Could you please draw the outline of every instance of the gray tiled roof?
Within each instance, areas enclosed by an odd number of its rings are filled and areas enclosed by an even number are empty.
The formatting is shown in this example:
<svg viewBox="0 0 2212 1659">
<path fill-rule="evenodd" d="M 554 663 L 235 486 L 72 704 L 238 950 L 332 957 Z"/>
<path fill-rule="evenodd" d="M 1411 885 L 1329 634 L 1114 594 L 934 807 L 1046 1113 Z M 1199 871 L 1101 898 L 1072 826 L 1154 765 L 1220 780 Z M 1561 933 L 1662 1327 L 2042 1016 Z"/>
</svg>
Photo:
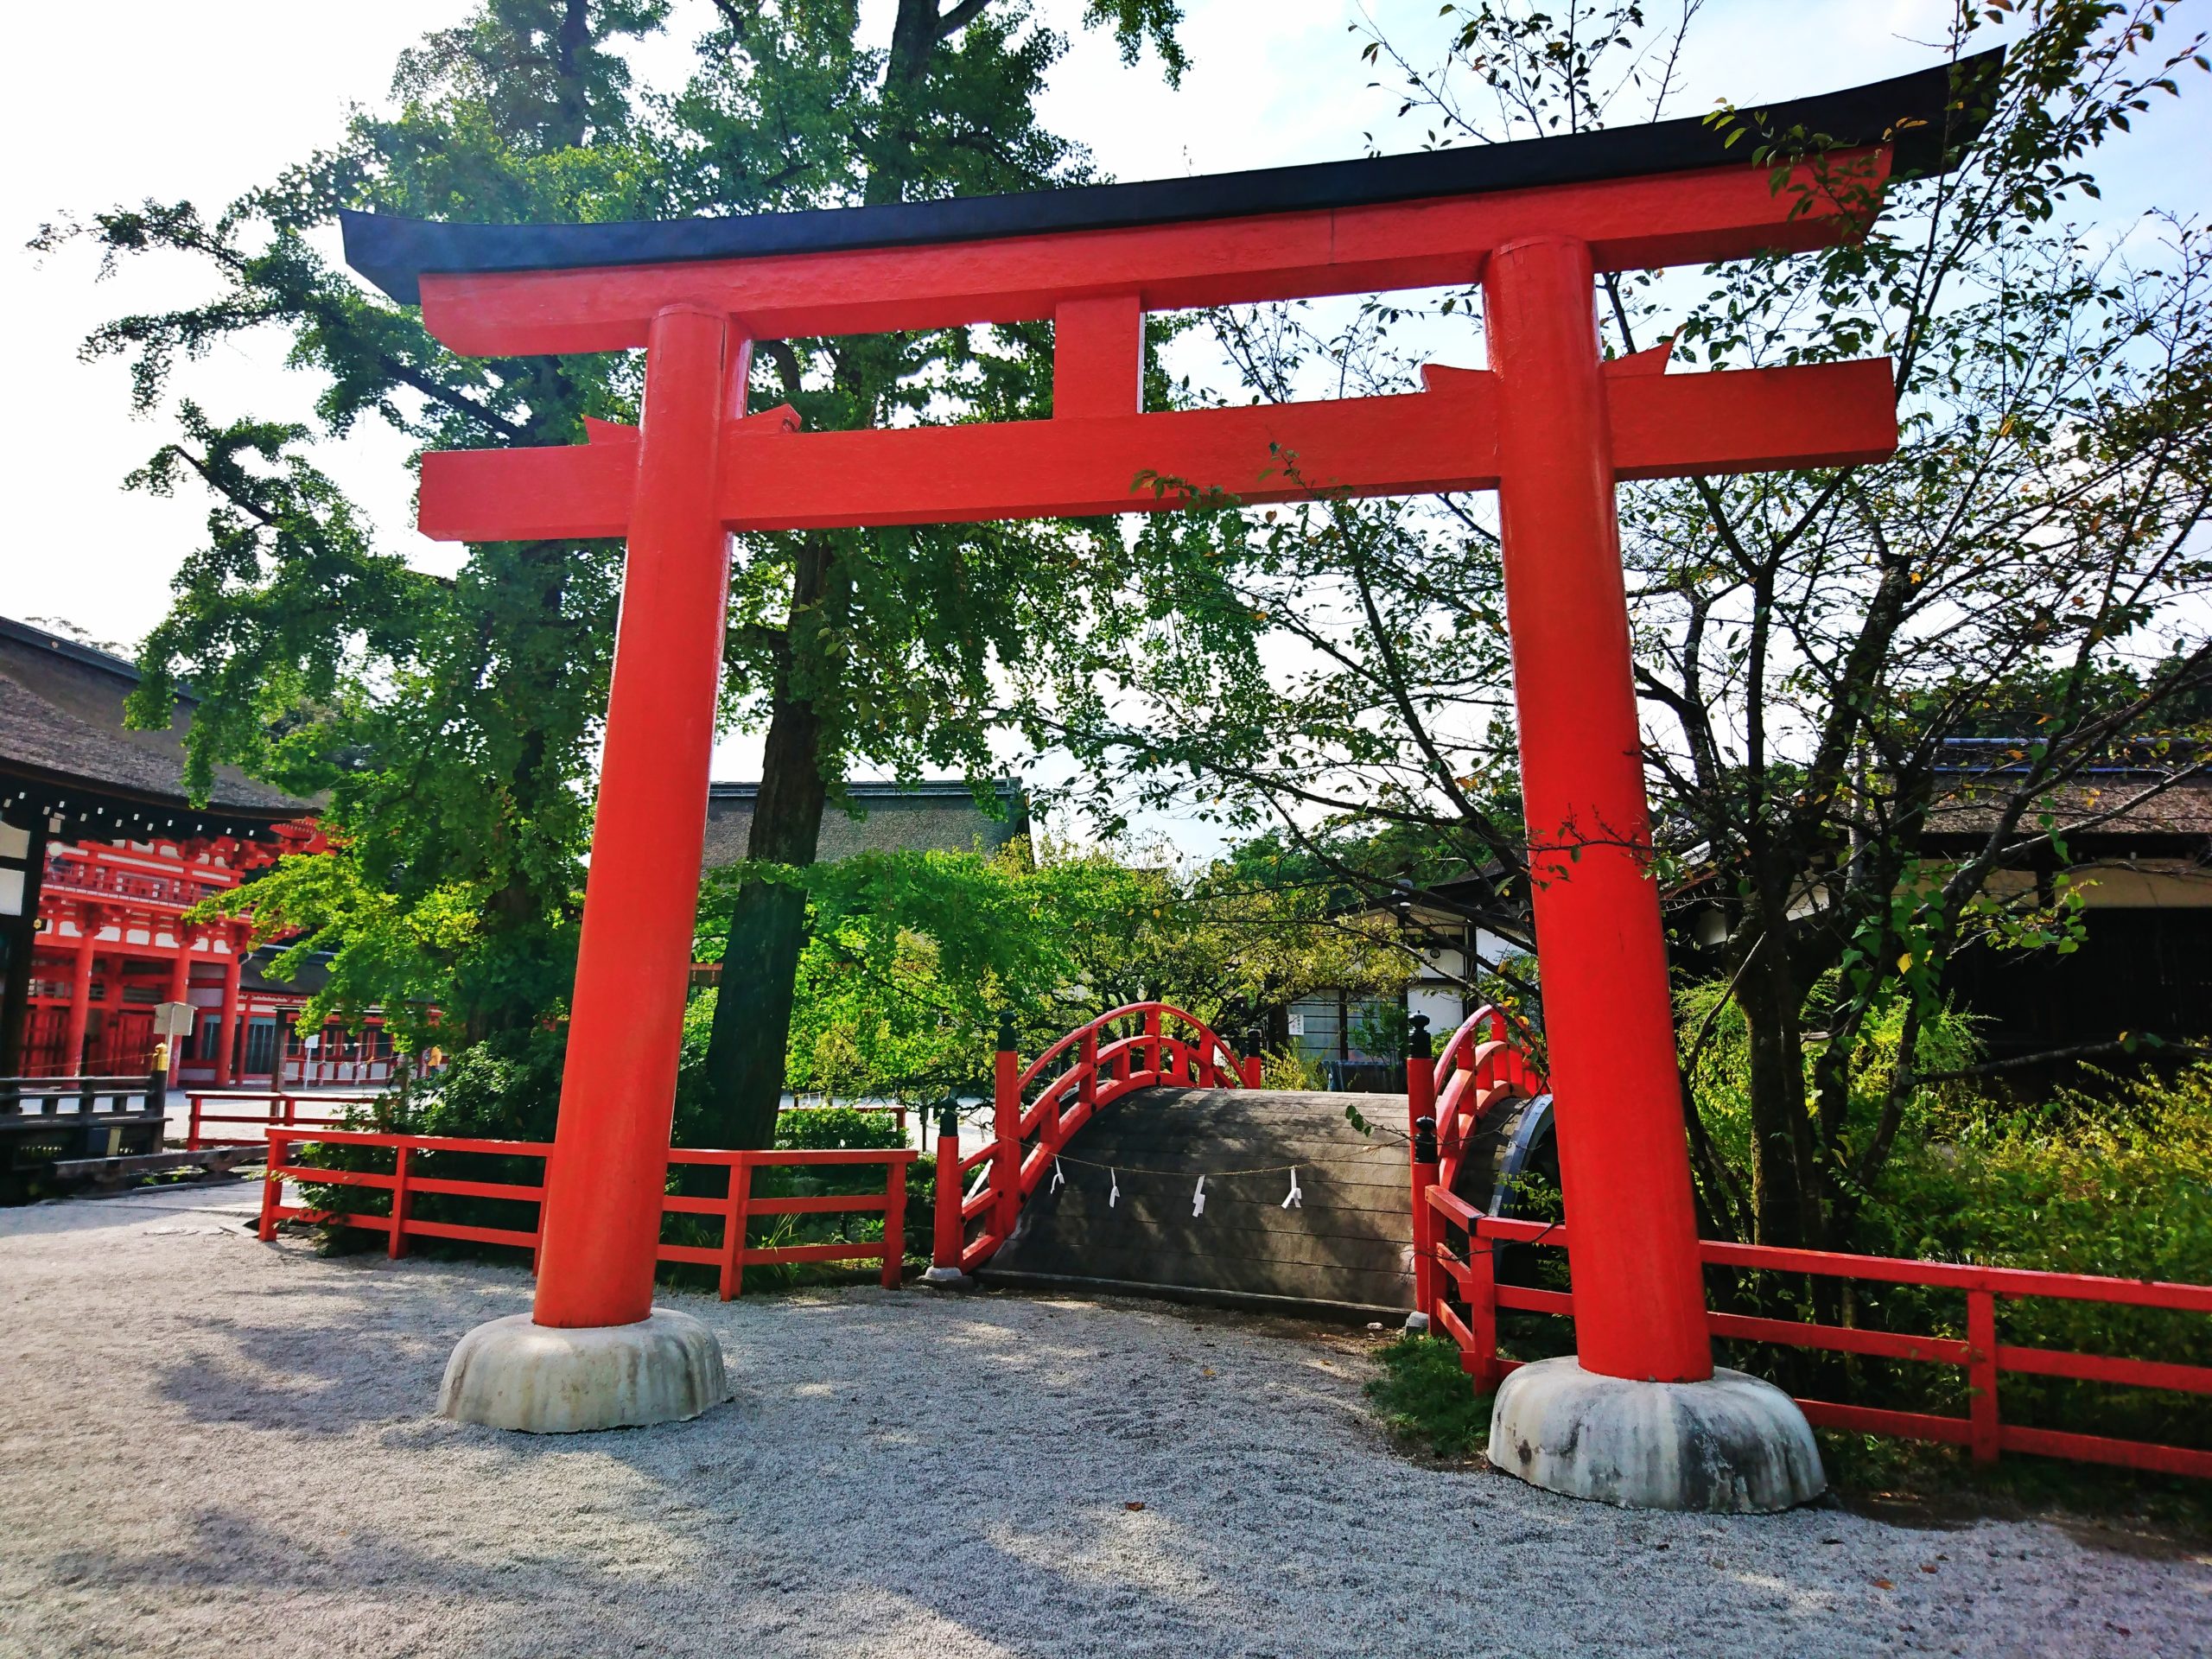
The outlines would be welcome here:
<svg viewBox="0 0 2212 1659">
<path fill-rule="evenodd" d="M 1029 831 L 1026 797 L 1018 784 L 1004 780 L 995 786 L 1005 816 L 995 819 L 984 813 L 964 781 L 946 779 L 907 785 L 878 782 L 849 783 L 846 792 L 864 815 L 857 818 L 833 805 L 824 810 L 817 854 L 823 861 L 834 861 L 861 852 L 899 850 L 994 851 Z M 759 785 L 747 782 L 710 785 L 703 866 L 710 870 L 745 858 Z"/>
<path fill-rule="evenodd" d="M 169 728 L 161 731 L 136 731 L 124 728 L 124 704 L 141 677 L 134 665 L 124 659 L 22 623 L 0 618 L 0 766 L 143 799 L 183 804 L 184 735 L 189 726 L 194 702 L 180 696 Z M 312 811 L 314 804 L 250 779 L 233 767 L 218 769 L 210 807 L 270 816 Z"/>
</svg>

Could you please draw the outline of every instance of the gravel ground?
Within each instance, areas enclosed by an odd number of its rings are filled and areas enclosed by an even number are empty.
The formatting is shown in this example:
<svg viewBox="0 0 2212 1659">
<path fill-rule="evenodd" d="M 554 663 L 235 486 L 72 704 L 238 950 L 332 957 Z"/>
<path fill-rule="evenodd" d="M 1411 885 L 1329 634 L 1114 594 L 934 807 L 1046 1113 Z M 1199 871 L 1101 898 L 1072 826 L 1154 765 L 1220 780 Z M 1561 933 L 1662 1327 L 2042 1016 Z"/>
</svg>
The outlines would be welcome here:
<svg viewBox="0 0 2212 1659">
<path fill-rule="evenodd" d="M 235 1188 L 45 1205 L 0 1214 L 0 1289 L 9 1323 L 0 1455 L 0 1649 L 10 1654 L 605 1655 L 1425 1654 L 2194 1654 L 2212 1649 L 2212 1570 L 2204 1560 L 2101 1551 L 2040 1522 L 1916 1530 L 1827 1509 L 1755 1520 L 1630 1515 L 1551 1497 L 1487 1471 L 1426 1468 L 1391 1453 L 1366 1417 L 1358 1387 L 1371 1369 L 1353 1338 L 1138 1305 L 862 1290 L 684 1306 L 716 1326 L 740 1392 L 734 1402 L 693 1423 L 576 1440 L 535 1439 L 449 1425 L 427 1414 L 447 1351 L 467 1326 L 527 1306 L 519 1270 L 367 1257 L 321 1261 L 298 1241 L 263 1247 L 250 1234 L 251 1200 Z"/>
</svg>

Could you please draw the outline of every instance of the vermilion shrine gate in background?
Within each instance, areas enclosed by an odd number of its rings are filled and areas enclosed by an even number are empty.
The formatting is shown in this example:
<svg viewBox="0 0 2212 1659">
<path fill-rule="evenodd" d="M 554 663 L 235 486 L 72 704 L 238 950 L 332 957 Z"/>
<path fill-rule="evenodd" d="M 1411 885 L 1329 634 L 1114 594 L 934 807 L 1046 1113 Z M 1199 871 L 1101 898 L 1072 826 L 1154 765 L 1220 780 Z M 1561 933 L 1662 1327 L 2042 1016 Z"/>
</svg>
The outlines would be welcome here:
<svg viewBox="0 0 2212 1659">
<path fill-rule="evenodd" d="M 1650 843 L 1614 499 L 1617 480 L 1854 463 L 1889 455 L 1897 438 L 1887 359 L 1669 376 L 1664 350 L 1604 362 L 1593 316 L 1595 275 L 1815 248 L 1855 238 L 1893 171 L 1935 171 L 1969 124 L 1942 68 L 1770 111 L 1765 122 L 1833 140 L 1823 158 L 1779 180 L 1695 119 L 1471 149 L 1216 177 L 728 220 L 494 227 L 347 217 L 347 257 L 457 353 L 486 357 L 645 349 L 642 428 L 594 423 L 583 447 L 434 454 L 423 465 L 421 529 L 442 540 L 626 536 L 628 556 L 556 1154 L 550 1172 L 534 1317 L 537 1331 L 628 1326 L 648 1319 L 720 671 L 731 532 L 1173 510 L 1146 480 L 1164 476 L 1247 501 L 1497 489 L 1531 864 L 1582 1370 L 1599 1376 L 1680 1384 L 1712 1376 L 1659 905 L 1647 868 Z M 1430 370 L 1414 395 L 1146 413 L 1139 387 L 1147 312 L 1479 282 L 1485 297 L 1488 367 Z M 1046 320 L 1054 322 L 1053 411 L 1050 420 L 840 432 L 804 432 L 790 409 L 747 410 L 749 341 Z"/>
</svg>

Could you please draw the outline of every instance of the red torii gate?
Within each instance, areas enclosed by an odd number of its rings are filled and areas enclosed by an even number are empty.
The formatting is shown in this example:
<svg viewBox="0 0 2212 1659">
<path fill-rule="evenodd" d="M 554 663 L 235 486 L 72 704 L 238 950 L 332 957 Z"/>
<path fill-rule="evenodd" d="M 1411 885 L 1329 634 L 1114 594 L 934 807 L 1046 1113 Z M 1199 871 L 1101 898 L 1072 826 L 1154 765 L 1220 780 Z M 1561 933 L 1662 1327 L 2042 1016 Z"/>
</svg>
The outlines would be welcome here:
<svg viewBox="0 0 2212 1659">
<path fill-rule="evenodd" d="M 1583 1371 L 1603 1377 L 1687 1383 L 1712 1376 L 1649 833 L 1614 499 L 1616 480 L 1871 461 L 1897 440 L 1888 360 L 1667 376 L 1665 349 L 1602 362 L 1593 317 L 1593 274 L 1815 248 L 1857 237 L 1892 169 L 1935 170 L 1968 125 L 1948 68 L 1772 109 L 1770 125 L 1826 135 L 1834 147 L 1780 182 L 1696 119 L 1474 149 L 1211 178 L 737 219 L 605 226 L 482 226 L 347 216 L 348 260 L 397 297 L 420 300 L 426 327 L 460 353 L 499 357 L 645 348 L 643 428 L 593 423 L 583 447 L 431 454 L 423 463 L 421 529 L 454 541 L 626 535 L 629 547 L 558 1135 L 550 1170 L 532 1330 L 626 1327 L 648 1319 L 718 683 L 730 532 L 1154 511 L 1179 505 L 1141 480 L 1166 476 L 1249 501 L 1498 489 L 1530 853 Z M 1421 394 L 1170 412 L 1141 410 L 1143 316 L 1148 311 L 1478 281 L 1486 298 L 1489 367 L 1428 370 Z M 788 407 L 747 413 L 749 341 L 1050 319 L 1055 323 L 1053 416 L 1046 421 L 807 433 Z"/>
</svg>

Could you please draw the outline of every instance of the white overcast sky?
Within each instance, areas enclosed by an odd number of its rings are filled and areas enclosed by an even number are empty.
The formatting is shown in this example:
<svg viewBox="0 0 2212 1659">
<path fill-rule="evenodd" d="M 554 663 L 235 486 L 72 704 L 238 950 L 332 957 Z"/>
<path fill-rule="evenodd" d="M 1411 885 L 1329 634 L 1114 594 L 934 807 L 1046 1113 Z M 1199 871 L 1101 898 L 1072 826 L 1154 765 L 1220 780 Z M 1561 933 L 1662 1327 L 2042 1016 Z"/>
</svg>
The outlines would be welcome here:
<svg viewBox="0 0 2212 1659">
<path fill-rule="evenodd" d="M 147 261 L 101 284 L 82 250 L 41 258 L 22 246 L 44 220 L 149 198 L 192 200 L 209 211 L 339 135 L 348 105 L 383 99 L 396 54 L 423 33 L 464 16 L 467 0 L 112 0 L 99 7 L 29 6 L 16 14 L 0 92 L 19 137 L 0 180 L 0 291 L 16 333 L 0 413 L 9 519 L 0 540 L 0 615 L 67 618 L 101 638 L 132 645 L 163 613 L 171 571 L 199 539 L 206 501 L 184 495 L 167 502 L 123 491 L 122 479 L 166 438 L 164 421 L 132 418 L 122 365 L 78 362 L 77 345 L 92 327 L 120 312 L 174 306 L 209 290 L 183 263 Z M 1086 144 L 1111 175 L 1132 180 L 1338 158 L 1364 153 L 1369 132 L 1386 151 L 1420 148 L 1421 128 L 1394 118 L 1397 101 L 1357 60 L 1351 0 L 1185 0 L 1192 70 L 1178 92 L 1165 88 L 1150 61 L 1127 71 L 1103 38 L 1082 35 L 1055 73 L 1043 113 L 1052 128 Z M 1940 0 L 1710 0 L 1675 112 L 1697 113 L 1724 94 L 1743 103 L 1816 92 L 1908 71 L 1934 60 L 1947 8 Z M 2102 161 L 2108 207 L 2202 213 L 2212 172 L 2212 78 L 2193 78 L 2180 102 L 2164 101 Z M 213 415 L 305 417 L 315 387 L 283 367 L 283 340 L 274 336 L 223 348 L 181 374 L 173 394 L 193 396 Z M 414 536 L 404 444 L 368 425 L 322 459 L 372 516 L 384 541 L 428 568 L 452 569 L 454 553 Z M 676 29 L 638 60 L 648 79 L 673 82 L 703 0 L 680 0 Z M 1392 33 L 1415 43 L 1437 38 L 1437 0 L 1376 0 L 1370 10 Z M 2203 27 L 2212 6 L 2185 0 L 2170 9 L 2176 29 Z M 733 741 L 717 756 L 717 776 L 745 773 L 748 746 Z M 1070 0 L 1039 0 L 1041 14 L 1071 23 L 1080 9 Z M 887 32 L 888 6 L 868 0 L 880 32 Z"/>
</svg>

